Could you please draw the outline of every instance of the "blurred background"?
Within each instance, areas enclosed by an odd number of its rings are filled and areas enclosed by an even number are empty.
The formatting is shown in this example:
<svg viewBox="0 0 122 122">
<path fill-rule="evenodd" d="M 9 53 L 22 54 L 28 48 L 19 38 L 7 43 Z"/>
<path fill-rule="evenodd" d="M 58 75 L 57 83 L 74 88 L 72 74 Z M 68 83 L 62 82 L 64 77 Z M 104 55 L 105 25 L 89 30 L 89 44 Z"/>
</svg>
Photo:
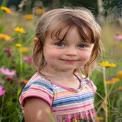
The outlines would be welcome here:
<svg viewBox="0 0 122 122">
<path fill-rule="evenodd" d="M 122 1 L 120 0 L 84 0 L 86 1 L 82 0 L 0 0 L 0 6 L 1 4 L 13 9 L 20 12 L 28 13 L 32 13 L 32 9 L 36 7 L 40 7 L 40 8 L 44 7 L 47 10 L 61 7 L 68 6 L 72 6 L 70 7 L 77 6 L 83 6 L 89 9 L 96 15 L 100 14 L 99 13 L 99 12 L 103 12 L 101 14 L 105 16 L 107 16 L 114 8 L 114 12 L 116 11 L 117 12 L 115 9 L 118 9 L 118 11 L 119 12 L 121 12 L 121 10 L 120 10 L 122 6 Z M 112 13 L 115 14 L 116 14 L 116 13 Z"/>
<path fill-rule="evenodd" d="M 102 39 L 104 51 L 96 69 L 92 73 L 90 77 L 93 81 L 97 87 L 97 92 L 95 96 L 95 106 L 97 114 L 97 117 L 100 122 L 122 122 L 122 61 L 122 0 L 0 0 L 0 122 L 24 122 L 23 118 L 22 111 L 20 107 L 18 99 L 22 89 L 26 84 L 30 78 L 36 71 L 32 58 L 33 43 L 33 39 L 35 35 L 35 29 L 37 22 L 42 15 L 47 11 L 55 8 L 66 7 L 85 7 L 89 9 L 94 15 L 96 20 L 100 25 L 102 29 Z"/>
</svg>

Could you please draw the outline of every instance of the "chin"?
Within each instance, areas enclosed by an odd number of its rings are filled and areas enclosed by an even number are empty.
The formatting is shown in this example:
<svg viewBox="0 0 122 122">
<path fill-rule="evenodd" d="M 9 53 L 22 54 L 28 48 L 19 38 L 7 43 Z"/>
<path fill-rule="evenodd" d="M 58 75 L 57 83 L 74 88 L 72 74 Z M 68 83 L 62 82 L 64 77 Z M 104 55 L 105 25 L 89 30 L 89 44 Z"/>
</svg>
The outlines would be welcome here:
<svg viewBox="0 0 122 122">
<path fill-rule="evenodd" d="M 75 69 L 73 68 L 63 68 L 60 70 L 65 71 L 74 71 L 76 68 Z"/>
</svg>

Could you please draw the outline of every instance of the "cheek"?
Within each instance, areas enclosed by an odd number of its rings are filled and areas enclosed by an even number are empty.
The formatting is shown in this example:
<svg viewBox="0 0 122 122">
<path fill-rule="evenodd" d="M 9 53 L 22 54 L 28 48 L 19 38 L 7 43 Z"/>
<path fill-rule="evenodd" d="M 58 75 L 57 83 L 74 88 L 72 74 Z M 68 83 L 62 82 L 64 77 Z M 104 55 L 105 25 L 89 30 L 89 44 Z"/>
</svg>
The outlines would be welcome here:
<svg viewBox="0 0 122 122">
<path fill-rule="evenodd" d="M 90 59 L 91 53 L 83 53 L 80 55 L 81 59 L 81 60 L 88 61 Z"/>
<path fill-rule="evenodd" d="M 46 51 L 44 54 L 45 60 L 54 60 L 54 59 L 59 57 L 59 53 L 56 51 Z"/>
</svg>

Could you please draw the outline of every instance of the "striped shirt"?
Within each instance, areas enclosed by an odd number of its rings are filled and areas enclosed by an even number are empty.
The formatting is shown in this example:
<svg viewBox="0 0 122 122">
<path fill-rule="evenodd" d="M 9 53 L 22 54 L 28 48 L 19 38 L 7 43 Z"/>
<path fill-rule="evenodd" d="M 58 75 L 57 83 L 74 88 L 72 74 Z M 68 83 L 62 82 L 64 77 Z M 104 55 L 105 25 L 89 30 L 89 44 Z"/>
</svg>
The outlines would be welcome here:
<svg viewBox="0 0 122 122">
<path fill-rule="evenodd" d="M 53 83 L 49 81 L 44 77 L 36 73 L 29 81 L 25 86 L 23 89 L 21 94 L 19 98 L 20 103 L 23 109 L 24 105 L 24 100 L 29 97 L 36 97 L 40 98 L 49 104 L 55 117 L 56 121 L 57 122 L 75 122 L 73 121 L 80 122 L 92 122 L 96 121 L 94 119 L 95 114 L 94 109 L 94 94 L 96 91 L 96 87 L 93 82 L 89 79 L 82 78 L 81 80 L 79 76 L 77 76 L 77 77 L 80 82 L 81 86 L 79 89 L 76 89 L 65 87 L 55 83 Z"/>
</svg>

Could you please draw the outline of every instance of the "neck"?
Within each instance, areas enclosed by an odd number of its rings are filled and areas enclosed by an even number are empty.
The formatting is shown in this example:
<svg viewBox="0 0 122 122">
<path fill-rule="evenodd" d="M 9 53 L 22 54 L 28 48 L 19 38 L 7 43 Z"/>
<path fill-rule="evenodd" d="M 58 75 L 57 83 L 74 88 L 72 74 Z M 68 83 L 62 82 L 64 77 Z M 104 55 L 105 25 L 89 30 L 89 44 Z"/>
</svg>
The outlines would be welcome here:
<svg viewBox="0 0 122 122">
<path fill-rule="evenodd" d="M 74 77 L 74 70 L 69 70 L 65 71 L 57 69 L 50 68 L 46 67 L 45 67 L 40 71 L 41 73 L 41 74 L 45 75 L 47 77 L 52 79 L 52 78 L 56 80 L 60 80 L 71 79 Z"/>
<path fill-rule="evenodd" d="M 79 88 L 80 84 L 79 85 L 79 80 L 77 78 L 74 74 L 74 70 L 69 70 L 65 71 L 49 68 L 46 67 L 44 68 L 40 71 L 41 74 L 45 76 L 45 78 L 49 80 L 49 81 L 53 83 L 57 83 L 65 87 L 74 88 L 76 89 Z"/>
</svg>

